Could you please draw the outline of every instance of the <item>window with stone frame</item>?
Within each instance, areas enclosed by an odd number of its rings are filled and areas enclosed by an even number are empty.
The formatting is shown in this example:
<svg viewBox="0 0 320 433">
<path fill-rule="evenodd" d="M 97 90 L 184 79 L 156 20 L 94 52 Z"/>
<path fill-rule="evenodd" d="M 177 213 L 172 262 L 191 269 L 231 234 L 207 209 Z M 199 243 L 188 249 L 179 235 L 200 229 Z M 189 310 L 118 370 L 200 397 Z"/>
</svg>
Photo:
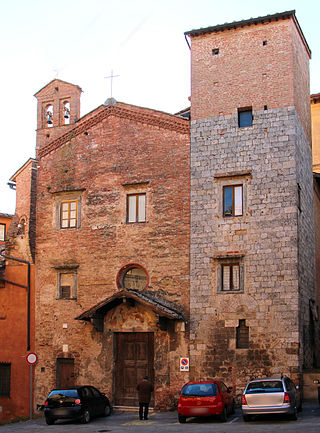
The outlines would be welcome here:
<svg viewBox="0 0 320 433">
<path fill-rule="evenodd" d="M 244 270 L 243 255 L 235 257 L 219 257 L 217 264 L 217 293 L 243 293 L 244 289 Z"/>
<path fill-rule="evenodd" d="M 6 228 L 6 224 L 0 223 L 0 241 L 5 241 Z"/>
<path fill-rule="evenodd" d="M 146 194 L 144 193 L 138 193 L 134 194 L 127 194 L 127 206 L 126 219 L 127 223 L 131 223 L 144 222 L 146 221 Z"/>
<path fill-rule="evenodd" d="M 249 348 L 249 328 L 246 324 L 246 320 L 245 319 L 241 319 L 240 318 L 238 327 L 236 329 L 236 348 L 241 349 L 245 349 Z"/>
<path fill-rule="evenodd" d="M 65 200 L 61 201 L 60 214 L 60 228 L 73 228 L 78 226 L 78 200 L 73 199 L 75 200 Z"/>
<path fill-rule="evenodd" d="M 223 216 L 226 217 L 243 216 L 243 187 L 242 183 L 237 185 L 227 185 L 223 186 Z"/>
<path fill-rule="evenodd" d="M 3 397 L 10 397 L 11 377 L 11 364 L 9 363 L 0 363 L 0 396 Z"/>
<path fill-rule="evenodd" d="M 59 299 L 76 299 L 77 295 L 77 272 L 74 268 L 73 270 L 59 270 L 58 273 L 58 287 L 57 292 L 58 290 L 57 297 Z"/>
</svg>

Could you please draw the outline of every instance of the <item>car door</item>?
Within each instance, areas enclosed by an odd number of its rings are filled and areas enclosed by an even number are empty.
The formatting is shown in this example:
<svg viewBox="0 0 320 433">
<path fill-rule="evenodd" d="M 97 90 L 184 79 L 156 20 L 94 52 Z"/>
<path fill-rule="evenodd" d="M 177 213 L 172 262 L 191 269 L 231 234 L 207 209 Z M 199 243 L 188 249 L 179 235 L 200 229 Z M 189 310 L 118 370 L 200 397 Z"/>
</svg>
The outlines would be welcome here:
<svg viewBox="0 0 320 433">
<path fill-rule="evenodd" d="M 96 415 L 96 409 L 94 403 L 94 399 L 93 394 L 90 388 L 91 387 L 85 386 L 81 388 L 81 389 L 83 404 L 89 411 L 91 417 Z"/>
<path fill-rule="evenodd" d="M 96 415 L 100 415 L 103 414 L 105 406 L 106 400 L 104 396 L 95 388 L 94 387 L 90 387 L 90 389 L 93 395 L 93 404 L 95 408 L 95 413 Z"/>
<path fill-rule="evenodd" d="M 232 403 L 232 395 L 228 390 L 227 386 L 222 382 L 220 384 L 221 392 L 222 396 L 228 411 L 232 410 L 231 409 Z"/>
</svg>

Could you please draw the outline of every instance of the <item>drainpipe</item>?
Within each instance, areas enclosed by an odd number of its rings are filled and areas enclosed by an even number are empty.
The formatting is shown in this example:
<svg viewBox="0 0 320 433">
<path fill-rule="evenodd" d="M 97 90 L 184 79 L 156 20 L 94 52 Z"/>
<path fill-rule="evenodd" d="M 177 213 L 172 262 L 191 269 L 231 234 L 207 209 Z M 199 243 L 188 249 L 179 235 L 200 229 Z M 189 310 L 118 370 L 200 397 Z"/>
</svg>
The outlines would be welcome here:
<svg viewBox="0 0 320 433">
<path fill-rule="evenodd" d="M 14 282 L 5 279 L 3 280 L 5 283 L 14 285 L 20 287 L 25 288 L 27 291 L 27 351 L 31 350 L 30 349 L 30 330 L 31 302 L 30 284 L 31 276 L 30 267 L 30 262 L 25 260 L 4 254 L 1 255 L 6 259 L 16 261 L 25 264 L 27 264 L 27 286 Z"/>
</svg>

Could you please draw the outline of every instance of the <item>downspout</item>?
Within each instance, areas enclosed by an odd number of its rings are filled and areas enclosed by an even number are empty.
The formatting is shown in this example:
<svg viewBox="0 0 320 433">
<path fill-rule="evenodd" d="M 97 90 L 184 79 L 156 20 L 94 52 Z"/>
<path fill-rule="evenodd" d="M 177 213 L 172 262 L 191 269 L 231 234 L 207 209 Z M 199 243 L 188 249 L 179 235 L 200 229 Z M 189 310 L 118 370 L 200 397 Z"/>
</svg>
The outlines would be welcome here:
<svg viewBox="0 0 320 433">
<path fill-rule="evenodd" d="M 1 255 L 6 259 L 11 260 L 13 260 L 22 263 L 27 264 L 28 268 L 27 273 L 27 286 L 4 279 L 3 281 L 8 284 L 11 284 L 20 287 L 25 288 L 27 291 L 27 351 L 31 350 L 30 349 L 30 334 L 31 312 L 31 292 L 30 288 L 31 280 L 31 265 L 29 261 L 28 261 L 4 254 Z"/>
</svg>

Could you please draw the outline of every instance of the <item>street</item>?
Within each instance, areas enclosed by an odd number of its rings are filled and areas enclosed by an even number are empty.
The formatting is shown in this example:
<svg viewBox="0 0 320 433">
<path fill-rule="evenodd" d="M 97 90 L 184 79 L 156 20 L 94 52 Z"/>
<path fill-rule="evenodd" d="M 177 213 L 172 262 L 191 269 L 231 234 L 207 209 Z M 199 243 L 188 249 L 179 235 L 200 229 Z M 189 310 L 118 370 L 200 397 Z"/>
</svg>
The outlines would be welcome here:
<svg viewBox="0 0 320 433">
<path fill-rule="evenodd" d="M 227 423 L 221 423 L 217 418 L 189 418 L 186 424 L 179 424 L 177 420 L 177 412 L 154 412 L 150 413 L 149 420 L 145 421 L 138 420 L 138 414 L 134 412 L 123 412 L 115 411 L 110 417 L 93 419 L 89 424 L 82 424 L 78 422 L 70 421 L 59 421 L 50 427 L 46 425 L 44 418 L 40 418 L 29 421 L 9 424 L 0 426 L 0 433 L 84 433 L 174 433 L 182 432 L 195 433 L 259 433 L 270 432 L 278 433 L 285 432 L 316 433 L 320 433 L 320 406 L 316 403 L 304 403 L 302 413 L 299 413 L 298 421 L 290 421 L 283 417 L 267 417 L 256 419 L 246 424 L 242 418 L 240 409 L 237 409 L 235 414 L 229 417 Z"/>
</svg>

